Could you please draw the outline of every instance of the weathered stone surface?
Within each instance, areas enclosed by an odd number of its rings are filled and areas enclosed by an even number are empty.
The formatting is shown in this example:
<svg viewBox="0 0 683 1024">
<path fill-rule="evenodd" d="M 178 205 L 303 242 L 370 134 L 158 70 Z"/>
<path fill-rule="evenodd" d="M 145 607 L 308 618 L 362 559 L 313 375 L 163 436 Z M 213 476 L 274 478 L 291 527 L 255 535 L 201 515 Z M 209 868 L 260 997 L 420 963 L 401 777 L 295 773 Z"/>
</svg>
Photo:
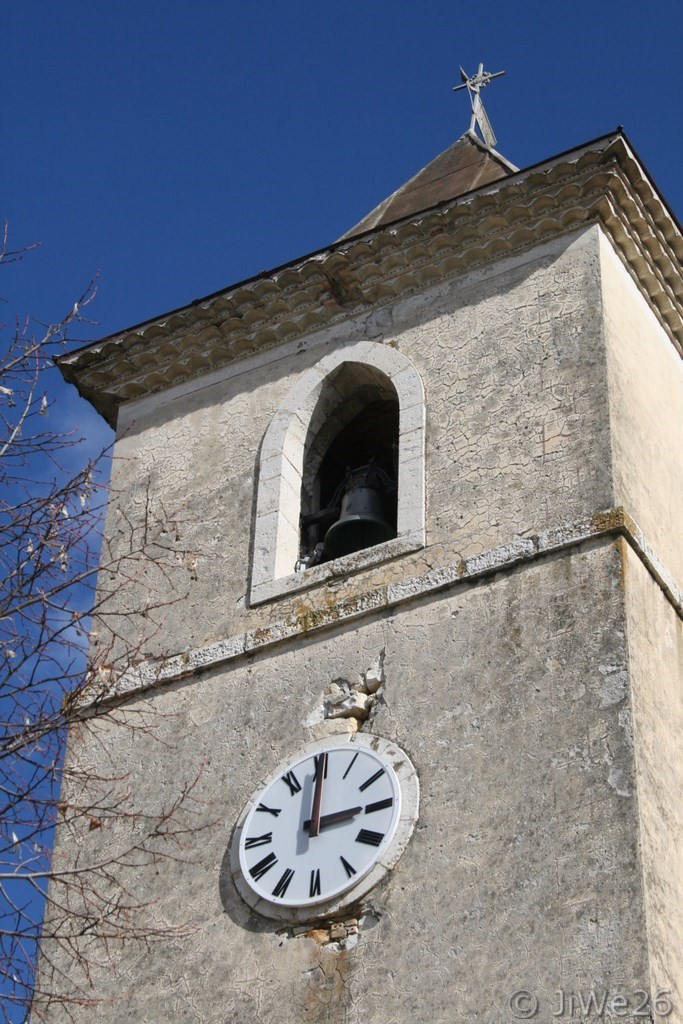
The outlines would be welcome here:
<svg viewBox="0 0 683 1024">
<path fill-rule="evenodd" d="M 624 545 L 627 625 L 635 748 L 638 771 L 637 788 L 644 887 L 650 958 L 650 991 L 670 990 L 674 1010 L 673 1019 L 680 1015 L 683 990 L 683 803 L 676 795 L 683 792 L 683 758 L 680 753 L 683 733 L 683 623 L 630 547 Z"/>
<path fill-rule="evenodd" d="M 352 717 L 363 721 L 367 716 L 370 703 L 370 699 L 368 695 L 357 691 L 352 692 L 344 695 L 326 700 L 325 705 L 326 718 L 345 718 Z"/>
<path fill-rule="evenodd" d="M 408 355 L 423 377 L 427 410 L 427 545 L 449 544 L 463 559 L 612 504 L 611 457 L 607 392 L 600 324 L 599 230 L 592 228 L 485 271 L 479 271 L 396 303 L 384 343 Z M 147 399 L 122 411 L 108 527 L 114 549 L 131 544 L 117 506 L 135 523 L 171 520 L 176 531 L 163 533 L 163 571 L 148 566 L 139 591 L 176 595 L 145 647 L 145 653 L 168 654 L 268 626 L 307 605 L 316 614 L 324 609 L 332 586 L 350 597 L 375 585 L 405 579 L 411 562 L 364 567 L 362 559 L 357 573 L 324 580 L 308 592 L 252 609 L 246 608 L 255 510 L 254 497 L 257 447 L 273 415 L 303 371 L 315 365 L 327 349 L 329 334 L 311 334 L 292 355 L 236 375 L 234 367 L 207 387 L 189 386 L 153 405 Z M 346 345 L 364 340 L 370 315 L 346 322 Z M 545 449 L 546 424 L 565 420 L 561 445 Z M 196 552 L 192 573 L 186 566 L 184 551 Z"/>
<path fill-rule="evenodd" d="M 652 546 L 680 587 L 683 587 L 683 546 L 680 542 L 680 529 L 683 518 L 683 394 L 680 357 L 651 312 L 641 299 L 633 280 L 605 238 L 601 242 L 601 274 L 603 285 L 607 363 L 609 388 L 615 503 L 623 505 L 638 522 Z"/>
<path fill-rule="evenodd" d="M 204 675 L 197 684 L 158 691 L 153 698 L 157 742 L 113 729 L 102 745 L 136 781 L 138 799 L 153 802 L 162 784 L 172 792 L 202 769 L 198 792 L 201 821 L 214 823 L 183 851 L 187 862 L 165 863 L 158 874 L 130 871 L 130 885 L 142 887 L 158 920 L 196 928 L 190 941 L 167 941 L 147 958 L 114 949 L 98 982 L 98 1020 L 121 1021 L 120 993 L 127 991 L 126 1017 L 145 1024 L 174 1018 L 238 1024 L 339 1020 L 350 1023 L 425 1020 L 446 1024 L 474 1012 L 493 1022 L 509 1021 L 508 997 L 519 988 L 533 989 L 547 1009 L 557 987 L 589 987 L 593 978 L 610 978 L 615 986 L 648 986 L 628 689 L 605 683 L 627 670 L 621 551 L 607 542 L 460 590 L 439 600 L 403 606 L 396 614 L 367 619 L 320 638 L 313 648 L 292 644 Z M 260 777 L 309 738 L 305 720 L 319 702 L 324 680 L 352 679 L 375 662 L 384 650 L 385 688 L 371 730 L 403 745 L 418 768 L 423 792 L 419 825 L 389 881 L 368 898 L 354 949 L 302 934 L 283 942 L 276 928 L 250 914 L 233 887 L 226 865 L 231 829 Z M 126 837 L 103 828 L 84 836 L 82 854 L 96 856 Z M 363 926 L 370 913 L 379 922 L 372 928 Z"/>
</svg>

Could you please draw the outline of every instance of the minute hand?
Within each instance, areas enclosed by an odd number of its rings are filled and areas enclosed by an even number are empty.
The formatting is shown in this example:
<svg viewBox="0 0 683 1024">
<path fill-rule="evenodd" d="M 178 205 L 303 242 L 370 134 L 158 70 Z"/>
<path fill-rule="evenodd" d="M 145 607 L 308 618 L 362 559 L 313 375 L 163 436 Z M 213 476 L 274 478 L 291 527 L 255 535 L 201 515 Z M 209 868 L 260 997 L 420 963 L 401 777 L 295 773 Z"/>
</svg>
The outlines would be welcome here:
<svg viewBox="0 0 683 1024">
<path fill-rule="evenodd" d="M 318 836 L 320 830 L 323 784 L 327 771 L 327 766 L 328 754 L 325 752 L 320 754 L 316 761 L 316 768 L 315 785 L 311 815 L 309 826 L 309 835 L 312 837 Z"/>
<path fill-rule="evenodd" d="M 351 818 L 362 811 L 362 805 L 328 814 L 320 817 L 319 826 L 320 830 L 325 827 Z M 303 827 L 303 831 L 309 831 L 311 824 L 311 820 L 304 820 Z"/>
</svg>

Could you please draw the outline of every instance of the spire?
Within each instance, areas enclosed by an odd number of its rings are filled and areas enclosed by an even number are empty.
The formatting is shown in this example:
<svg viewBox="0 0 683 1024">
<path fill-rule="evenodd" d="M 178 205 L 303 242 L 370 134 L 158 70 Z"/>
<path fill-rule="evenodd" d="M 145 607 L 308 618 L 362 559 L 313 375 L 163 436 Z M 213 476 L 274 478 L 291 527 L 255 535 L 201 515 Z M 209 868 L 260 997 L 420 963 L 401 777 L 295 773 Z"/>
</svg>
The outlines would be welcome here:
<svg viewBox="0 0 683 1024">
<path fill-rule="evenodd" d="M 494 73 L 484 71 L 483 63 L 480 63 L 476 75 L 468 76 L 461 66 L 460 71 L 463 84 L 454 87 L 452 91 L 458 91 L 467 87 L 472 113 L 469 132 L 475 134 L 475 126 L 479 128 L 482 139 L 488 148 L 493 148 L 497 141 L 482 102 L 480 92 L 492 79 L 504 75 L 505 71 Z"/>
<path fill-rule="evenodd" d="M 464 84 L 454 87 L 454 91 L 467 87 L 472 109 L 470 128 L 454 143 L 435 158 L 407 182 L 373 209 L 359 222 L 340 238 L 344 239 L 420 212 L 440 203 L 457 197 L 516 172 L 518 168 L 493 149 L 496 139 L 480 98 L 480 90 L 493 79 L 505 74 L 485 72 L 481 63 L 476 74 L 470 77 L 460 68 Z M 476 134 L 475 127 L 480 129 L 482 139 Z"/>
</svg>

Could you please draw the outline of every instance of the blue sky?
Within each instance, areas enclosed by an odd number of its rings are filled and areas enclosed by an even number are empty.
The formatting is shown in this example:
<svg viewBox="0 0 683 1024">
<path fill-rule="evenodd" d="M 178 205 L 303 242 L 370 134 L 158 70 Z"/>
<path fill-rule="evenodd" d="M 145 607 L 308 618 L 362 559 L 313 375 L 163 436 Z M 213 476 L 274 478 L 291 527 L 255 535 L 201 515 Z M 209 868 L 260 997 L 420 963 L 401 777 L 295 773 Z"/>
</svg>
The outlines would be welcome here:
<svg viewBox="0 0 683 1024">
<path fill-rule="evenodd" d="M 107 5 L 75 0 L 24 0 L 4 6 L 0 22 L 4 42 L 2 214 L 9 222 L 12 244 L 43 243 L 23 263 L 4 270 L 0 290 L 9 310 L 55 320 L 99 271 L 98 296 L 88 311 L 98 323 L 80 334 L 83 339 L 106 335 L 329 243 L 462 133 L 470 123 L 466 92 L 453 93 L 460 63 L 472 73 L 481 59 L 489 70 L 507 72 L 483 93 L 503 154 L 523 167 L 623 125 L 676 213 L 683 215 L 683 142 L 681 136 L 683 5 L 677 0 L 651 3 L 605 0 L 488 2 L 368 0 L 237 3 L 232 0 L 118 0 Z M 99 440 L 101 429 L 87 408 L 70 399 L 61 409 Z"/>
</svg>

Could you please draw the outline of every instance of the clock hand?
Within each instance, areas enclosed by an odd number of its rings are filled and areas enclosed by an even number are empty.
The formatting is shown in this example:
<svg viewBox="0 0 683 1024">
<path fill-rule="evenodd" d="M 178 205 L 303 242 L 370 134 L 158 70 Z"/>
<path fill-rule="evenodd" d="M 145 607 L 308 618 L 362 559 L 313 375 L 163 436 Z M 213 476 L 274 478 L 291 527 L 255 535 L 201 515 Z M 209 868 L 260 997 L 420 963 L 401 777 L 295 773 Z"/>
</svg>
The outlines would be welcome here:
<svg viewBox="0 0 683 1024">
<path fill-rule="evenodd" d="M 321 827 L 321 811 L 323 784 L 327 769 L 327 760 L 328 756 L 327 752 L 323 752 L 316 760 L 316 772 L 315 785 L 309 831 L 309 836 L 313 837 L 318 835 Z"/>
<path fill-rule="evenodd" d="M 328 814 L 320 817 L 319 822 L 319 830 L 326 827 L 351 818 L 362 811 L 362 806 L 359 806 Z M 312 824 L 312 819 L 304 821 L 303 826 L 303 831 L 310 831 Z"/>
</svg>

